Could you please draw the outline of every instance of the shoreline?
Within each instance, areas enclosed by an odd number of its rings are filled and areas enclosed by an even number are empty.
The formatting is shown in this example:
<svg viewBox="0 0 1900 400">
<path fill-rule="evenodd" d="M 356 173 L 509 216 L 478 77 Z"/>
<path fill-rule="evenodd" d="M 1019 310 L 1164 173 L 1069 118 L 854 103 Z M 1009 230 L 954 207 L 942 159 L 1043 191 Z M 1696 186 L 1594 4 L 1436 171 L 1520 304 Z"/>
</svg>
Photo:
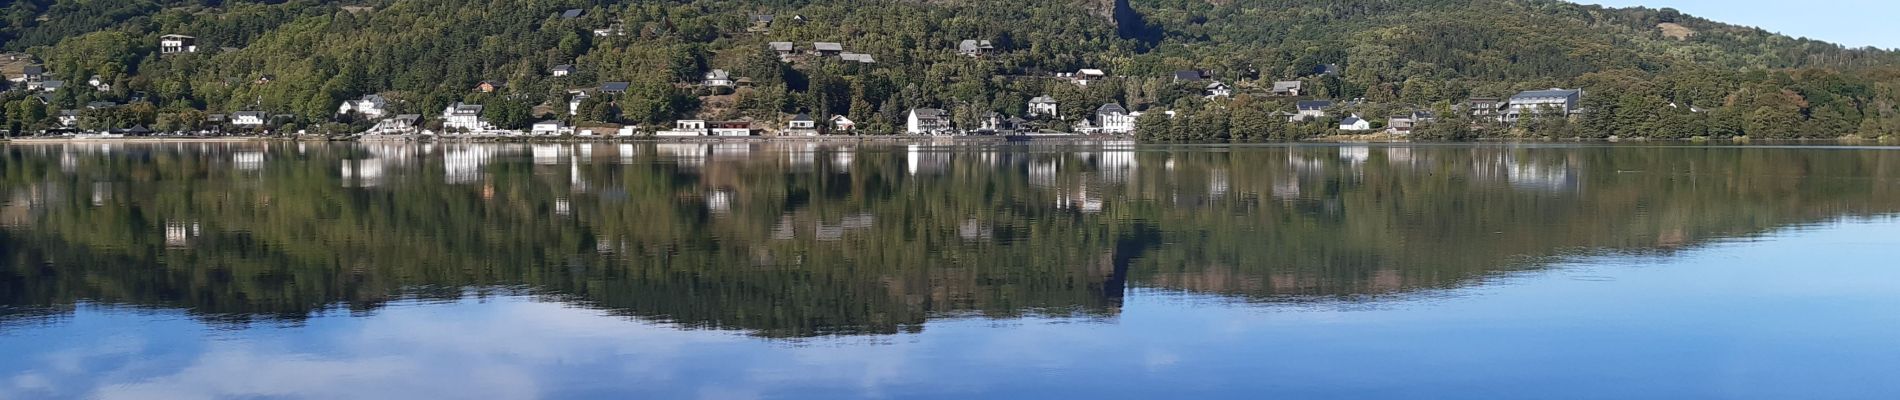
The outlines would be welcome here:
<svg viewBox="0 0 1900 400">
<path fill-rule="evenodd" d="M 1255 144 L 1263 143 L 1372 144 L 1582 143 L 1767 145 L 1790 144 L 1897 145 L 1900 139 L 1858 137 L 1787 139 L 1713 138 L 1668 139 L 1642 138 L 1487 138 L 1459 141 L 1421 141 L 1393 135 L 1334 135 L 1291 141 L 1247 142 L 1184 142 L 1164 141 L 1142 142 L 1133 135 L 1076 135 L 960 136 L 877 135 L 849 136 L 765 136 L 731 137 L 707 136 L 677 137 L 642 136 L 627 137 L 613 136 L 578 137 L 452 136 L 363 136 L 341 137 L 228 136 L 210 137 L 38 137 L 0 138 L 0 144 L 33 145 L 37 144 L 184 143 L 305 142 L 416 143 L 969 143 L 1133 141 L 1149 144 Z"/>
</svg>

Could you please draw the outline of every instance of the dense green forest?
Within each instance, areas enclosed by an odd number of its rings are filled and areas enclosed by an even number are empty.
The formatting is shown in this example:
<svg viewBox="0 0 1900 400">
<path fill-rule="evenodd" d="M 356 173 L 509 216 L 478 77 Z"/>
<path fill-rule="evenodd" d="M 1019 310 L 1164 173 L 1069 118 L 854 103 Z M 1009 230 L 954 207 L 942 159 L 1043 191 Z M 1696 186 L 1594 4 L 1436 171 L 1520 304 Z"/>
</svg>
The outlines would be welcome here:
<svg viewBox="0 0 1900 400">
<path fill-rule="evenodd" d="M 905 332 L 944 316 L 1117 315 L 1127 288 L 1215 295 L 1235 301 L 1284 302 L 1347 301 L 1430 293 L 1587 254 L 1665 254 L 1705 242 L 1846 217 L 1900 212 L 1900 166 L 1892 152 L 1684 147 L 1243 147 L 1215 153 L 1197 147 L 987 149 L 677 144 L 499 146 L 252 143 L 193 145 L 0 146 L 0 300 L 6 313 L 68 309 L 83 303 L 182 309 L 200 318 L 238 325 L 257 320 L 300 320 L 315 313 L 346 310 L 368 313 L 398 299 L 520 293 L 692 327 L 746 330 L 773 337 Z"/>
<path fill-rule="evenodd" d="M 894 1 L 330 0 L 255 1 L 177 0 L 20 0 L 0 10 L 0 51 L 26 52 L 43 61 L 52 78 L 72 83 L 40 102 L 21 90 L 5 93 L 2 127 L 18 133 L 54 125 L 58 112 L 103 100 L 130 105 L 86 111 L 81 123 L 94 130 L 145 124 L 164 131 L 201 125 L 206 114 L 250 110 L 290 116 L 285 130 L 353 131 L 368 123 L 335 116 L 338 103 L 372 93 L 395 99 L 396 112 L 432 115 L 457 100 L 486 104 L 491 121 L 512 129 L 549 115 L 585 123 L 660 125 L 677 118 L 751 119 L 773 125 L 792 113 L 851 116 L 869 133 L 895 133 L 911 107 L 945 108 L 967 127 L 987 111 L 1022 116 L 1028 98 L 1051 94 L 1066 111 L 1043 126 L 1064 127 L 1105 102 L 1118 102 L 1135 110 L 1174 110 L 1176 119 L 1153 114 L 1140 123 L 1142 137 L 1154 140 L 1291 140 L 1329 133 L 1333 118 L 1293 125 L 1273 116 L 1303 98 L 1357 99 L 1332 114 L 1360 114 L 1376 122 L 1408 110 L 1435 110 L 1445 118 L 1418 131 L 1423 138 L 1525 137 L 1790 138 L 1896 135 L 1900 127 L 1900 54 L 1876 49 L 1855 49 L 1709 21 L 1666 9 L 1615 9 L 1549 0 L 1229 0 Z M 1461 100 L 1555 87 L 1583 88 L 1586 115 L 1502 127 L 1458 117 Z M 843 43 L 847 51 L 873 55 L 874 65 L 817 57 L 782 64 L 766 45 L 773 41 Z M 1200 68 L 1237 87 L 1233 98 L 1203 99 L 1200 83 L 1173 82 L 1172 71 Z M 573 118 L 564 114 L 570 90 L 591 88 L 606 80 L 633 83 L 624 94 L 593 96 Z M 714 67 L 751 81 L 735 92 L 690 85 Z M 200 53 L 159 55 L 157 41 L 164 33 L 196 36 Z M 1083 88 L 1051 77 L 1083 68 L 1102 68 L 1115 77 Z M 1266 96 L 1273 81 L 1300 79 L 1310 89 L 1300 98 Z M 955 51 L 963 39 L 992 40 L 996 53 L 968 58 Z M 478 93 L 471 88 L 485 79 L 505 83 L 497 93 Z M 105 92 L 80 83 L 94 75 L 114 85 Z M 573 75 L 552 76 L 551 66 L 577 65 Z M 1341 66 L 1337 74 L 1314 73 L 1327 63 Z"/>
</svg>

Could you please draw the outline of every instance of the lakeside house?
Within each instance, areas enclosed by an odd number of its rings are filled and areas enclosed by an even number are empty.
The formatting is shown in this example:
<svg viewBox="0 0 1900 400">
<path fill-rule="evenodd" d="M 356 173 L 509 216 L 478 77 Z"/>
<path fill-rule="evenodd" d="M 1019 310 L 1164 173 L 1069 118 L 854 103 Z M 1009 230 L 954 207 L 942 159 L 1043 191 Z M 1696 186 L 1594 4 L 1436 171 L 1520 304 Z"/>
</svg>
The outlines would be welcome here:
<svg viewBox="0 0 1900 400">
<path fill-rule="evenodd" d="M 732 137 L 754 136 L 754 131 L 751 121 L 721 121 L 710 123 L 710 132 L 713 136 Z"/>
<path fill-rule="evenodd" d="M 1114 134 L 1124 134 L 1133 132 L 1136 118 L 1141 114 L 1132 113 L 1118 103 L 1110 102 L 1098 108 L 1095 115 L 1095 128 L 1099 133 Z"/>
<path fill-rule="evenodd" d="M 197 43 L 197 38 L 190 36 L 174 34 L 160 36 L 159 45 L 161 54 L 167 54 L 194 53 L 198 51 Z"/>
<path fill-rule="evenodd" d="M 1507 103 L 1503 99 L 1494 97 L 1474 97 L 1467 100 L 1464 105 L 1465 109 L 1474 120 L 1488 120 L 1501 121 L 1503 117 L 1503 111 Z"/>
<path fill-rule="evenodd" d="M 1362 118 L 1358 114 L 1353 114 L 1343 119 L 1342 119 L 1339 125 L 1339 129 L 1343 131 L 1358 132 L 1368 131 L 1372 129 L 1370 122 Z"/>
<path fill-rule="evenodd" d="M 850 132 L 855 128 L 855 122 L 844 115 L 834 115 L 830 120 L 830 125 L 833 132 L 841 133 Z"/>
<path fill-rule="evenodd" d="M 231 114 L 230 119 L 231 125 L 239 127 L 260 127 L 266 124 L 268 117 L 267 113 L 256 111 L 240 111 Z"/>
<path fill-rule="evenodd" d="M 72 109 L 63 109 L 58 111 L 57 122 L 63 127 L 76 127 L 80 118 L 80 111 Z"/>
<path fill-rule="evenodd" d="M 1566 117 L 1573 113 L 1577 112 L 1582 94 L 1582 90 L 1552 88 L 1554 89 L 1527 91 L 1521 92 L 1511 97 L 1503 115 L 1504 122 L 1515 123 L 1527 116 L 1533 117 L 1548 114 L 1552 114 L 1562 117 Z"/>
<path fill-rule="evenodd" d="M 945 133 L 953 129 L 949 116 L 947 111 L 941 109 L 923 108 L 910 110 L 907 120 L 906 132 L 912 134 L 940 134 Z"/>
<path fill-rule="evenodd" d="M 1296 102 L 1296 109 L 1297 113 L 1293 117 L 1289 118 L 1289 122 L 1296 122 L 1313 119 L 1323 118 L 1327 116 L 1326 110 L 1333 106 L 1333 102 L 1329 100 L 1308 100 Z"/>
<path fill-rule="evenodd" d="M 467 104 L 458 102 L 447 107 L 442 114 L 443 129 L 454 132 L 455 131 L 477 133 L 489 131 L 493 128 L 482 117 L 485 106 L 477 104 Z"/>
<path fill-rule="evenodd" d="M 781 136 L 815 136 L 819 135 L 818 122 L 808 114 L 801 113 L 792 117 L 786 124 L 786 129 L 781 132 Z"/>
<path fill-rule="evenodd" d="M 537 122 L 531 125 L 530 134 L 534 136 L 560 136 L 573 134 L 573 130 L 562 121 L 558 120 L 548 120 Z"/>
<path fill-rule="evenodd" d="M 673 129 L 656 132 L 654 136 L 669 137 L 706 136 L 710 133 L 707 121 L 694 119 L 692 120 L 677 120 Z"/>
<path fill-rule="evenodd" d="M 421 115 L 415 114 L 403 114 L 381 120 L 365 133 L 373 135 L 397 135 L 414 134 L 419 132 L 419 124 L 421 120 Z"/>
<path fill-rule="evenodd" d="M 343 102 L 338 111 L 339 115 L 357 114 L 367 119 L 373 120 L 383 117 L 386 113 L 387 100 L 382 96 L 375 94 L 368 94 L 357 100 L 347 100 Z"/>
<path fill-rule="evenodd" d="M 993 43 L 989 40 L 966 39 L 960 42 L 958 46 L 959 53 L 966 56 L 975 57 L 980 57 L 991 54 L 995 49 Z"/>
<path fill-rule="evenodd" d="M 1035 117 L 1039 116 L 1054 117 L 1058 117 L 1058 110 L 1057 101 L 1052 97 L 1047 95 L 1043 95 L 1031 99 L 1028 103 L 1027 112 L 1030 116 Z"/>
<path fill-rule="evenodd" d="M 1300 96 L 1303 90 L 1303 82 L 1295 80 L 1293 81 L 1277 81 L 1273 83 L 1272 89 L 1272 93 L 1277 96 Z"/>
<path fill-rule="evenodd" d="M 1397 135 L 1409 135 L 1420 124 L 1435 121 L 1435 115 L 1429 112 L 1423 111 L 1412 111 L 1404 114 L 1388 117 L 1386 132 Z"/>
<path fill-rule="evenodd" d="M 588 98 L 592 97 L 584 91 L 576 90 L 578 91 L 570 91 L 571 95 L 567 102 L 568 115 L 573 116 L 577 115 L 580 108 Z"/>
</svg>

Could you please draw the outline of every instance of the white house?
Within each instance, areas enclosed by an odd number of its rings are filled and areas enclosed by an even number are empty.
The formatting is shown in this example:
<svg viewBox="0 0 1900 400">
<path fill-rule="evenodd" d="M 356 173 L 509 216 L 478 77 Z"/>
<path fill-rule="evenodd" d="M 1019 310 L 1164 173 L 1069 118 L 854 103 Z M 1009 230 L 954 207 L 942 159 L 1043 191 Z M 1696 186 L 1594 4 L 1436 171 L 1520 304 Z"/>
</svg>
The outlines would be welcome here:
<svg viewBox="0 0 1900 400">
<path fill-rule="evenodd" d="M 733 83 L 729 72 L 722 69 L 714 69 L 704 74 L 702 85 L 709 87 L 731 87 Z"/>
<path fill-rule="evenodd" d="M 1582 90 L 1564 89 L 1550 89 L 1548 90 L 1525 91 L 1511 97 L 1505 109 L 1504 118 L 1505 122 L 1514 123 L 1527 115 L 1535 116 L 1542 114 L 1550 114 L 1561 117 L 1577 112 L 1580 99 L 1583 94 Z"/>
<path fill-rule="evenodd" d="M 246 127 L 254 127 L 263 126 L 266 122 L 267 118 L 267 114 L 263 112 L 251 111 L 239 111 L 231 114 L 231 124 L 235 126 Z"/>
<path fill-rule="evenodd" d="M 161 54 L 192 53 L 197 52 L 196 38 L 191 36 L 171 34 L 160 36 L 160 46 Z"/>
<path fill-rule="evenodd" d="M 703 120 L 677 120 L 674 129 L 656 132 L 655 136 L 671 137 L 690 136 L 705 136 L 709 134 L 708 123 Z"/>
<path fill-rule="evenodd" d="M 103 78 L 97 75 L 93 75 L 88 81 L 88 84 L 100 92 L 107 92 L 111 90 L 112 85 Z"/>
<path fill-rule="evenodd" d="M 1327 115 L 1326 110 L 1332 107 L 1333 102 L 1329 100 L 1310 100 L 1296 102 L 1297 114 L 1289 118 L 1289 122 L 1295 122 L 1312 119 L 1322 118 Z"/>
<path fill-rule="evenodd" d="M 784 136 L 817 136 L 819 133 L 817 121 L 807 114 L 802 113 L 794 116 L 787 124 L 786 129 L 783 133 Z"/>
<path fill-rule="evenodd" d="M 1354 132 L 1367 131 L 1371 130 L 1371 126 L 1370 122 L 1362 118 L 1358 115 L 1354 114 L 1340 121 L 1339 129 L 1343 131 L 1352 131 Z"/>
<path fill-rule="evenodd" d="M 935 134 L 946 133 L 953 128 L 947 111 L 939 109 L 920 108 L 911 110 L 907 119 L 907 125 L 906 132 L 912 134 Z"/>
<path fill-rule="evenodd" d="M 68 109 L 60 110 L 57 118 L 59 123 L 63 127 L 76 127 L 80 118 L 80 113 L 78 110 Z"/>
<path fill-rule="evenodd" d="M 447 107 L 442 114 L 443 128 L 449 131 L 457 131 L 474 133 L 485 132 L 493 128 L 482 118 L 482 114 L 485 108 L 481 105 L 475 104 L 467 104 L 458 102 Z"/>
<path fill-rule="evenodd" d="M 530 134 L 536 136 L 559 136 L 572 134 L 573 130 L 560 120 L 548 120 L 535 123 L 531 126 Z"/>
<path fill-rule="evenodd" d="M 1213 81 L 1206 86 L 1204 91 L 1206 99 L 1211 99 L 1221 97 L 1231 97 L 1232 93 L 1232 88 L 1223 82 Z"/>
<path fill-rule="evenodd" d="M 344 115 L 354 113 L 359 114 L 368 119 L 378 119 L 383 117 L 386 113 L 387 100 L 383 96 L 372 94 L 363 96 L 360 100 L 345 100 L 339 108 L 338 115 Z"/>
<path fill-rule="evenodd" d="M 1097 108 L 1095 126 L 1100 133 L 1115 134 L 1124 134 L 1133 132 L 1135 120 L 1139 113 L 1132 113 L 1117 103 L 1109 103 Z"/>
<path fill-rule="evenodd" d="M 1029 101 L 1027 111 L 1030 116 L 1041 116 L 1054 117 L 1058 116 L 1058 109 L 1057 102 L 1053 97 L 1046 95 L 1033 98 Z"/>
<path fill-rule="evenodd" d="M 404 114 L 381 120 L 366 133 L 372 135 L 397 135 L 418 133 L 417 129 L 421 116 L 417 114 Z"/>
<path fill-rule="evenodd" d="M 855 127 L 855 122 L 844 115 L 834 115 L 830 120 L 831 129 L 835 132 L 851 132 Z"/>
<path fill-rule="evenodd" d="M 1057 79 L 1066 80 L 1079 86 L 1087 86 L 1090 82 L 1106 78 L 1106 72 L 1100 69 L 1080 69 L 1076 72 L 1072 73 L 1057 73 Z"/>
<path fill-rule="evenodd" d="M 578 111 L 581 106 L 590 96 L 585 91 L 574 91 L 572 96 L 568 99 L 567 108 L 568 106 L 568 115 L 573 116 L 578 115 Z"/>
<path fill-rule="evenodd" d="M 550 75 L 554 77 L 561 77 L 573 74 L 576 70 L 574 66 L 569 64 L 564 64 L 560 65 L 556 65 L 550 69 Z"/>
<path fill-rule="evenodd" d="M 711 124 L 711 135 L 716 136 L 734 137 L 753 136 L 753 130 L 749 121 L 720 121 Z"/>
</svg>

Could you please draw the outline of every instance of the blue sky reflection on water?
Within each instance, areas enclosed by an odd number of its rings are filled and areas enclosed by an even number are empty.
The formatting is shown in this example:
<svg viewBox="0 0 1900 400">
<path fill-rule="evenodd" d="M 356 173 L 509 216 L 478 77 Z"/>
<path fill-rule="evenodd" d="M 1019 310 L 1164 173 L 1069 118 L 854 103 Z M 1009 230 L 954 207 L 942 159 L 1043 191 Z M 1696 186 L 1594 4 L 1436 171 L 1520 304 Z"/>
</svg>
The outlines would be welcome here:
<svg viewBox="0 0 1900 400">
<path fill-rule="evenodd" d="M 1048 318 L 931 320 L 920 334 L 767 340 L 732 331 L 686 330 L 523 297 L 472 299 L 450 304 L 401 304 L 358 317 L 335 311 L 301 325 L 217 330 L 177 312 L 88 307 L 53 321 L 15 325 L 1 333 L 0 398 L 188 399 L 250 397 L 333 398 L 950 398 L 1127 398 L 1226 397 L 1241 393 L 1297 398 L 1883 398 L 1900 390 L 1890 374 L 1900 363 L 1900 314 L 1900 268 L 1883 260 L 1900 246 L 1900 220 L 1877 218 L 1787 229 L 1761 238 L 1724 241 L 1668 255 L 1607 255 L 1560 261 L 1552 268 L 1495 277 L 1463 288 L 1361 302 L 1262 304 L 1150 289 L 1134 289 L 1122 313 L 1109 320 Z"/>
</svg>

